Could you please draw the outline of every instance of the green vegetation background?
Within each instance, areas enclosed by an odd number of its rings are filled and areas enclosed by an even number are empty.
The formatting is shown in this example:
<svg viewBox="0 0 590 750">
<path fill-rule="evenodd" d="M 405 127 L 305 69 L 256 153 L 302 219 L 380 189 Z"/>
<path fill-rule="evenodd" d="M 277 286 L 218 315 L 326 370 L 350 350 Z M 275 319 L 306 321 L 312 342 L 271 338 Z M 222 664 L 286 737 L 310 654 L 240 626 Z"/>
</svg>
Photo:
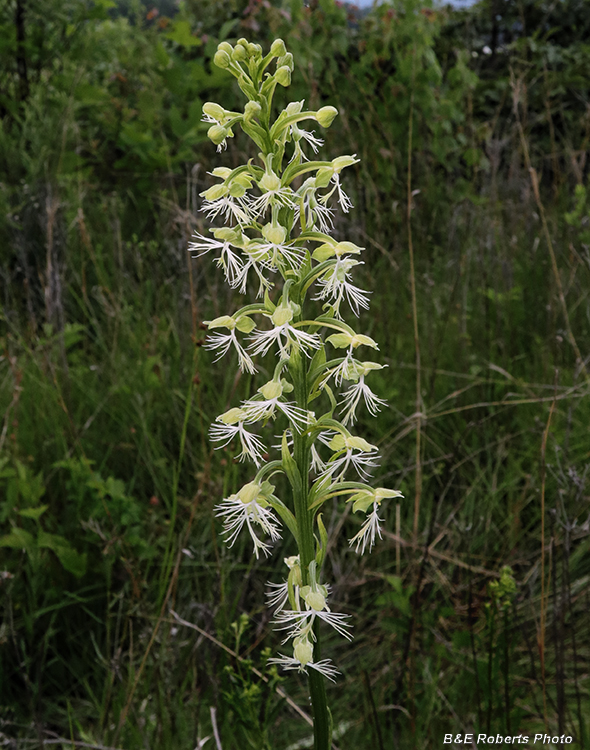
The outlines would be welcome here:
<svg viewBox="0 0 590 750">
<path fill-rule="evenodd" d="M 225 549 L 212 506 L 248 478 L 247 467 L 234 463 L 232 450 L 214 451 L 206 436 L 210 422 L 254 386 L 229 360 L 216 364 L 204 349 L 201 321 L 230 311 L 235 303 L 208 256 L 190 260 L 186 247 L 194 230 L 207 231 L 198 203 L 214 164 L 236 165 L 255 155 L 239 134 L 219 156 L 207 140 L 200 110 L 207 99 L 239 107 L 239 93 L 229 76 L 211 66 L 217 42 L 244 36 L 265 46 L 280 35 L 295 56 L 296 74 L 283 99 L 338 106 L 340 115 L 325 136 L 327 157 L 356 152 L 362 161 L 346 178 L 356 209 L 337 221 L 337 234 L 367 248 L 359 286 L 373 290 L 371 312 L 361 317 L 362 330 L 379 341 L 386 370 L 374 374 L 375 391 L 390 403 L 377 419 L 360 423 L 359 432 L 383 451 L 378 483 L 402 489 L 406 499 L 386 509 L 387 533 L 372 555 L 361 560 L 343 544 L 331 549 L 329 562 L 338 610 L 354 615 L 355 642 L 328 639 L 324 649 L 344 674 L 329 692 L 339 748 L 440 748 L 444 733 L 567 734 L 588 749 L 590 627 L 589 482 L 590 222 L 586 191 L 590 134 L 590 18 L 585 0 L 483 0 L 471 10 L 434 9 L 420 0 L 392 0 L 362 14 L 331 0 L 192 0 L 143 4 L 137 0 L 7 0 L 0 11 L 0 742 L 6 747 L 198 748 L 218 728 L 205 747 L 277 749 L 308 747 L 309 728 L 292 705 L 307 711 L 306 682 L 296 675 L 280 678 L 264 661 L 280 645 L 264 604 L 264 582 L 280 579 L 286 543 L 268 560 L 253 561 L 247 538 Z M 336 503 L 325 512 L 329 529 L 351 536 L 360 523 Z M 411 280 L 415 283 L 418 339 L 414 337 Z M 415 267 L 409 261 L 410 225 Z"/>
</svg>

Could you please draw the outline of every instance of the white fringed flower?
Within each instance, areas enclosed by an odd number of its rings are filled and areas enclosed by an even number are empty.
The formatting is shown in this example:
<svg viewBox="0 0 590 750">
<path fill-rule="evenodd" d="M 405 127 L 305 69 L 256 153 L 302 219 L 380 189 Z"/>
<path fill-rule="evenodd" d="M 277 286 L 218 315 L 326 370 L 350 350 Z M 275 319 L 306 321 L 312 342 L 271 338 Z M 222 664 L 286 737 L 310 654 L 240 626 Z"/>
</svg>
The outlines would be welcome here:
<svg viewBox="0 0 590 750">
<path fill-rule="evenodd" d="M 346 436 L 340 433 L 325 432 L 320 434 L 319 439 L 333 451 L 332 457 L 326 462 L 322 475 L 331 477 L 333 481 L 341 481 L 349 467 L 353 467 L 362 479 L 367 480 L 370 475 L 370 470 L 378 465 L 375 460 L 379 456 L 376 446 L 370 444 L 362 438 L 353 436 Z"/>
<path fill-rule="evenodd" d="M 378 515 L 379 507 L 378 503 L 374 501 L 372 511 L 367 517 L 360 530 L 354 537 L 349 540 L 349 545 L 352 546 L 356 544 L 356 553 L 364 554 L 367 544 L 370 552 L 375 543 L 376 535 L 382 540 L 381 529 L 380 527 L 383 521 Z"/>
<path fill-rule="evenodd" d="M 361 308 L 368 309 L 369 305 L 368 292 L 362 290 L 351 283 L 351 268 L 362 263 L 352 258 L 337 258 L 334 266 L 326 270 L 317 282 L 321 289 L 314 299 L 319 300 L 327 299 L 331 302 L 336 315 L 340 317 L 340 305 L 345 297 L 354 313 L 358 316 Z"/>
<path fill-rule="evenodd" d="M 267 662 L 281 667 L 285 670 L 296 670 L 303 673 L 308 674 L 307 669 L 310 668 L 318 672 L 331 681 L 335 683 L 335 677 L 341 673 L 334 667 L 329 659 L 324 659 L 317 662 L 310 660 L 303 662 L 296 656 L 290 657 L 279 653 L 279 658 L 271 658 Z"/>
<path fill-rule="evenodd" d="M 252 330 L 255 324 L 250 318 L 243 316 L 237 320 L 230 316 L 221 316 L 220 318 L 207 322 L 209 329 L 222 327 L 228 329 L 230 333 L 224 334 L 219 332 L 207 337 L 207 342 L 204 347 L 209 350 L 219 350 L 219 354 L 214 361 L 221 359 L 233 346 L 238 354 L 238 363 L 242 372 L 246 371 L 252 374 L 256 372 L 252 359 L 239 342 L 236 335 L 236 329 L 246 333 Z"/>
<path fill-rule="evenodd" d="M 263 396 L 262 400 L 251 399 L 243 402 L 241 408 L 245 412 L 248 423 L 273 418 L 276 414 L 277 410 L 283 413 L 291 422 L 295 428 L 300 428 L 307 426 L 309 418 L 309 413 L 298 407 L 293 403 L 282 401 L 281 400 L 285 386 L 279 381 L 272 380 L 268 382 L 257 391 Z"/>
<path fill-rule="evenodd" d="M 258 198 L 252 201 L 251 206 L 251 210 L 256 217 L 263 216 L 270 206 L 277 206 L 291 208 L 295 207 L 297 200 L 296 193 L 289 187 L 285 187 L 281 186 L 281 181 L 277 174 L 271 170 L 266 172 L 259 181 L 258 185 L 263 194 Z"/>
<path fill-rule="evenodd" d="M 371 509 L 362 525 L 360 530 L 349 542 L 350 546 L 356 545 L 356 553 L 364 554 L 366 547 L 371 551 L 377 535 L 381 540 L 381 525 L 383 521 L 378 514 L 380 503 L 385 499 L 404 497 L 400 491 L 379 487 L 381 488 L 363 490 L 351 496 L 347 502 L 353 502 L 353 512 L 366 512 Z"/>
<path fill-rule="evenodd" d="M 251 482 L 243 487 L 239 492 L 222 501 L 215 509 L 215 515 L 224 519 L 224 533 L 229 547 L 233 546 L 242 528 L 246 525 L 254 545 L 254 553 L 257 559 L 261 550 L 267 557 L 270 553 L 270 546 L 259 539 L 254 529 L 255 524 L 261 527 L 264 532 L 270 537 L 271 541 L 276 541 L 282 537 L 279 532 L 280 524 L 269 505 L 258 482 Z"/>
<path fill-rule="evenodd" d="M 348 213 L 353 206 L 352 202 L 346 193 L 342 189 L 338 172 L 335 172 L 331 179 L 334 184 L 334 186 L 330 192 L 320 197 L 319 200 L 325 205 L 334 192 L 336 191 L 339 204 L 344 212 Z"/>
<path fill-rule="evenodd" d="M 230 286 L 234 286 L 236 280 L 242 269 L 243 265 L 241 259 L 232 249 L 231 243 L 227 240 L 221 240 L 214 238 L 208 238 L 197 233 L 193 236 L 197 239 L 189 244 L 190 251 L 196 253 L 195 257 L 199 257 L 213 250 L 220 250 L 220 255 L 215 260 L 217 266 L 223 269 L 225 277 Z"/>
<path fill-rule="evenodd" d="M 213 441 L 217 442 L 221 442 L 220 448 L 225 446 L 235 438 L 238 437 L 243 451 L 236 457 L 241 461 L 247 458 L 253 461 L 258 469 L 261 465 L 263 456 L 266 452 L 266 447 L 257 436 L 247 431 L 244 425 L 248 415 L 242 409 L 234 408 L 217 417 L 216 422 L 210 428 L 210 436 Z"/>
<path fill-rule="evenodd" d="M 346 410 L 342 418 L 342 425 L 354 424 L 356 420 L 356 409 L 362 397 L 367 408 L 374 417 L 381 411 L 381 407 L 387 404 L 386 400 L 377 397 L 366 384 L 363 377 L 358 382 L 349 388 L 343 395 L 340 404 Z"/>
<path fill-rule="evenodd" d="M 297 345 L 304 353 L 308 354 L 308 349 L 318 349 L 321 345 L 321 340 L 317 334 L 309 334 L 291 325 L 293 313 L 289 306 L 281 306 L 276 308 L 272 314 L 268 316 L 273 324 L 273 328 L 267 331 L 255 331 L 250 338 L 251 344 L 247 347 L 254 355 L 261 354 L 266 355 L 274 344 L 278 344 L 280 359 L 289 359 L 292 346 Z"/>
<path fill-rule="evenodd" d="M 289 631 L 283 643 L 292 638 L 298 639 L 308 636 L 313 639 L 313 626 L 316 618 L 325 622 L 335 629 L 338 633 L 351 641 L 353 636 L 346 629 L 351 627 L 347 622 L 350 616 L 345 614 L 332 612 L 327 604 L 328 588 L 312 581 L 312 585 L 303 586 L 298 591 L 298 596 L 296 600 L 297 610 L 284 610 L 276 612 L 274 621 L 278 626 L 278 630 L 285 630 Z M 305 608 L 301 610 L 300 599 L 304 604 Z"/>
</svg>

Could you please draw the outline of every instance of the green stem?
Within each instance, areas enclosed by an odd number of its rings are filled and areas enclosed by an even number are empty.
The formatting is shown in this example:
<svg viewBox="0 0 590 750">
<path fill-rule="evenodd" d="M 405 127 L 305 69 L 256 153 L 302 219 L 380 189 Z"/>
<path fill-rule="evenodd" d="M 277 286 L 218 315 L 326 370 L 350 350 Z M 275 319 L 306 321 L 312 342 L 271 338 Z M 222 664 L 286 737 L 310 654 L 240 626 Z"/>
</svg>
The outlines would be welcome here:
<svg viewBox="0 0 590 750">
<path fill-rule="evenodd" d="M 315 548 L 313 530 L 315 511 L 308 509 L 310 451 L 307 434 L 299 434 L 294 428 L 294 458 L 301 478 L 300 491 L 294 491 L 294 505 L 299 535 L 299 547 L 302 577 L 304 586 L 308 584 L 308 566 L 315 558 Z M 324 677 L 314 669 L 309 669 L 309 685 L 314 725 L 314 750 L 331 750 L 331 718 L 327 703 Z M 293 379 L 294 393 L 298 407 L 308 411 L 307 367 L 300 353 L 292 351 L 289 367 Z M 320 661 L 320 637 L 317 621 L 314 627 L 315 642 L 314 647 L 314 661 Z"/>
</svg>

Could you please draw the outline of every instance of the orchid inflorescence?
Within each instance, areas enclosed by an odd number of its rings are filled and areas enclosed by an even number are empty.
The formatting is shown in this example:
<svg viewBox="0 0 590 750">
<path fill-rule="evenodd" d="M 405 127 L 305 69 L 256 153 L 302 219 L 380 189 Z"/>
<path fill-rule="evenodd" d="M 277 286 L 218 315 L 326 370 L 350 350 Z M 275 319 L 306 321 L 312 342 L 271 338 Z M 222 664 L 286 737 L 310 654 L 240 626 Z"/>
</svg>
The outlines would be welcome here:
<svg viewBox="0 0 590 750">
<path fill-rule="evenodd" d="M 210 236 L 196 235 L 190 247 L 194 254 L 214 253 L 230 287 L 244 295 L 254 288 L 257 300 L 230 314 L 206 322 L 211 333 L 205 345 L 221 357 L 235 350 L 241 372 L 256 373 L 255 357 L 275 357 L 273 377 L 258 388 L 257 393 L 219 416 L 211 428 L 210 437 L 224 447 L 234 440 L 240 445 L 239 460 L 249 460 L 258 468 L 254 479 L 217 506 L 216 514 L 223 519 L 225 536 L 230 547 L 245 526 L 251 537 L 256 557 L 270 554 L 270 543 L 278 541 L 284 524 L 296 539 L 300 554 L 286 558 L 288 574 L 284 584 L 270 584 L 269 602 L 275 609 L 275 622 L 291 642 L 292 654 L 270 660 L 286 668 L 304 671 L 312 670 L 332 680 L 337 672 L 328 660 L 319 659 L 318 624 L 322 621 L 350 639 L 348 616 L 332 612 L 328 604 L 330 588 L 320 580 L 328 537 L 319 510 L 328 499 L 341 496 L 366 518 L 350 543 L 360 554 L 371 550 L 381 532 L 380 506 L 383 500 L 401 496 L 400 491 L 370 487 L 367 483 L 378 459 L 378 448 L 350 432 L 362 403 L 373 416 L 386 403 L 372 392 L 366 380 L 383 365 L 358 359 L 359 349 L 379 350 L 375 340 L 358 333 L 343 320 L 346 304 L 356 316 L 369 305 L 369 293 L 353 285 L 351 276 L 363 247 L 332 237 L 335 203 L 346 213 L 352 205 L 341 184 L 341 171 L 359 162 L 353 154 L 322 162 L 313 158 L 323 142 L 302 125 L 309 121 L 327 129 L 338 113 L 331 105 L 308 111 L 302 101 L 290 103 L 271 124 L 271 106 L 276 85 L 289 85 L 294 61 L 281 39 L 275 40 L 265 57 L 260 46 L 240 39 L 235 46 L 221 43 L 213 61 L 233 74 L 248 100 L 243 112 L 229 111 L 214 102 L 203 105 L 204 119 L 211 124 L 208 135 L 220 152 L 238 124 L 259 148 L 260 166 L 251 161 L 234 169 L 218 167 L 211 174 L 220 181 L 202 193 L 202 210 L 209 219 L 224 218 L 226 226 L 209 228 Z M 268 460 L 269 449 L 252 426 L 273 420 L 287 422 L 280 438 L 280 459 Z M 292 487 L 293 504 L 280 501 L 270 480 L 277 473 L 285 473 Z M 322 312 L 311 320 L 303 311 L 307 297 L 322 303 Z M 316 399 L 328 407 L 320 417 L 309 408 Z M 275 59 L 275 73 L 266 70 Z"/>
</svg>

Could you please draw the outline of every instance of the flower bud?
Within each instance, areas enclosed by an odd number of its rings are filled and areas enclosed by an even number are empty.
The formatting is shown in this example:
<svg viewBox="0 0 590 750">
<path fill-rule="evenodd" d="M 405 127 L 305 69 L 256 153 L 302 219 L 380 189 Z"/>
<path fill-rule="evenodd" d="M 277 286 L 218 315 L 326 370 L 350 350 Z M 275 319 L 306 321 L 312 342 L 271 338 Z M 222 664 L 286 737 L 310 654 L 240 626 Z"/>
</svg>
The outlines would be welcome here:
<svg viewBox="0 0 590 750">
<path fill-rule="evenodd" d="M 338 113 L 337 109 L 332 106 L 325 106 L 316 112 L 316 118 L 318 122 L 322 127 L 327 128 L 331 125 Z"/>
<path fill-rule="evenodd" d="M 224 51 L 229 55 L 231 56 L 233 49 L 232 45 L 229 43 L 224 41 L 224 42 L 219 43 L 218 46 L 217 50 L 220 51 L 220 50 Z"/>
<path fill-rule="evenodd" d="M 228 136 L 228 130 L 222 126 L 218 125 L 212 125 L 207 132 L 207 135 L 212 142 L 216 145 L 221 144 Z"/>
<path fill-rule="evenodd" d="M 274 225 L 270 223 L 263 226 L 262 230 L 262 234 L 265 239 L 269 242 L 273 244 L 278 245 L 282 244 L 285 240 L 286 236 L 286 232 L 285 228 L 280 225 Z"/>
<path fill-rule="evenodd" d="M 260 56 L 262 52 L 262 48 L 259 44 L 249 43 L 248 44 L 248 53 L 253 57 Z"/>
<path fill-rule="evenodd" d="M 249 43 L 247 39 L 242 37 L 243 38 L 238 39 L 236 44 L 243 47 L 247 50 Z"/>
<path fill-rule="evenodd" d="M 315 179 L 315 183 L 317 188 L 324 188 L 328 186 L 334 174 L 334 169 L 331 167 L 323 167 L 317 170 Z"/>
<path fill-rule="evenodd" d="M 255 118 L 260 116 L 262 110 L 261 105 L 257 102 L 253 101 L 249 101 L 246 105 L 244 111 L 244 118 L 247 123 L 251 122 Z"/>
<path fill-rule="evenodd" d="M 294 659 L 299 662 L 303 667 L 313 660 L 313 646 L 306 638 L 303 640 L 296 639 L 294 647 Z"/>
<path fill-rule="evenodd" d="M 291 81 L 291 69 L 287 66 L 282 66 L 277 69 L 275 75 L 275 79 L 281 86 L 286 87 L 290 85 Z"/>
<path fill-rule="evenodd" d="M 213 102 L 206 102 L 203 106 L 203 113 L 214 119 L 218 121 L 222 121 L 226 114 L 226 110 L 218 104 Z"/>
<path fill-rule="evenodd" d="M 277 66 L 280 67 L 284 66 L 288 67 L 291 72 L 294 70 L 294 59 L 292 53 L 286 51 L 286 54 L 277 60 Z"/>
<path fill-rule="evenodd" d="M 283 57 L 286 53 L 286 49 L 284 41 L 279 38 L 272 43 L 270 51 L 273 56 L 278 57 Z"/>
<path fill-rule="evenodd" d="M 219 49 L 214 56 L 214 62 L 216 66 L 225 69 L 229 67 L 231 63 L 231 59 L 230 55 L 225 50 Z"/>
<path fill-rule="evenodd" d="M 238 62 L 243 61 L 247 58 L 247 50 L 241 45 L 237 45 L 233 50 L 231 55 L 233 60 Z"/>
<path fill-rule="evenodd" d="M 266 400 L 272 400 L 281 396 L 282 394 L 282 385 L 278 382 L 273 380 L 268 382 L 264 385 L 257 390 L 259 391 Z"/>
<path fill-rule="evenodd" d="M 242 487 L 240 491 L 237 493 L 237 497 L 245 504 L 248 504 L 256 500 L 260 493 L 260 487 L 258 483 L 254 482 L 250 482 Z"/>
</svg>

